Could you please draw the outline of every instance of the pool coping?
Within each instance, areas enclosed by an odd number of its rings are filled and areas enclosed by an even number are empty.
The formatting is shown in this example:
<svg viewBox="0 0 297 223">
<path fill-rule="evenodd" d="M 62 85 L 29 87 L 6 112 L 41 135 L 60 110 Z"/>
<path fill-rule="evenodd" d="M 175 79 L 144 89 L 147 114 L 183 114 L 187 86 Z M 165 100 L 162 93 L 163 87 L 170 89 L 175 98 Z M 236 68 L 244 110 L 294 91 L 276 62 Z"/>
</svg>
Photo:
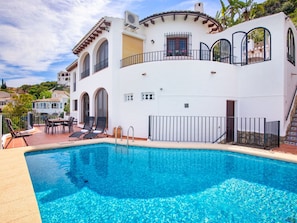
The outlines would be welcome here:
<svg viewBox="0 0 297 223">
<path fill-rule="evenodd" d="M 66 142 L 49 144 L 37 146 L 22 147 L 11 149 L 4 149 L 0 150 L 0 192 L 0 222 L 23 222 L 32 222 L 37 223 L 41 222 L 41 219 L 34 191 L 30 177 L 24 154 L 27 152 L 52 149 L 57 149 L 67 147 L 99 143 L 115 143 L 115 139 L 111 138 L 100 138 L 102 139 L 80 140 L 71 140 Z M 221 144 L 191 143 L 165 142 L 161 142 L 138 140 L 133 141 L 129 139 L 129 146 L 141 146 L 159 148 L 172 148 L 195 149 L 207 149 L 222 150 L 241 153 L 289 162 L 297 163 L 297 155 L 273 151 L 240 146 Z M 127 145 L 127 140 L 122 140 L 118 139 L 116 143 L 123 145 Z"/>
</svg>

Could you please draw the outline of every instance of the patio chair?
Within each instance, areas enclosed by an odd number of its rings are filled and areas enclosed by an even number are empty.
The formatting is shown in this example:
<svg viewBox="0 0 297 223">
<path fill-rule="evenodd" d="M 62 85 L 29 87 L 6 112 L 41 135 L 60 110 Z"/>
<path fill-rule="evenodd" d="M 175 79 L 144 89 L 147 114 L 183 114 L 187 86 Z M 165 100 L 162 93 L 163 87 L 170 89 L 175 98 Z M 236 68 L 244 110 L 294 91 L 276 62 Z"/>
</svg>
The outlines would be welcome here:
<svg viewBox="0 0 297 223">
<path fill-rule="evenodd" d="M 15 131 L 12 125 L 12 123 L 11 119 L 7 118 L 5 118 L 6 123 L 11 135 L 10 141 L 8 143 L 5 148 L 8 148 L 9 145 L 13 139 L 19 138 L 23 138 L 23 139 L 25 143 L 27 147 L 28 145 L 28 144 L 25 138 L 26 137 L 28 137 L 32 135 L 33 134 L 25 132 L 19 131 Z"/>
<path fill-rule="evenodd" d="M 73 131 L 73 127 L 74 117 L 70 116 L 67 122 L 64 122 L 60 124 L 63 126 L 63 132 L 65 132 L 65 127 L 68 127 L 69 131 L 69 133 Z"/>
<path fill-rule="evenodd" d="M 101 134 L 102 134 L 106 132 L 106 117 L 97 117 L 97 119 L 96 126 L 94 130 L 88 133 L 83 136 L 84 139 L 92 139 L 96 137 Z"/>
<path fill-rule="evenodd" d="M 50 133 L 50 128 L 52 128 L 52 132 L 55 131 L 55 132 L 57 131 L 57 127 L 60 125 L 56 123 L 51 123 L 49 122 L 49 118 L 47 117 L 46 116 L 44 120 L 45 122 L 45 127 L 44 131 L 47 133 Z"/>
<path fill-rule="evenodd" d="M 91 117 L 87 117 L 84 124 L 83 128 L 79 131 L 73 133 L 68 137 L 72 138 L 70 137 L 77 138 L 81 138 L 79 137 L 87 133 L 88 133 L 92 130 L 95 119 L 95 117 L 93 116 L 89 116 Z"/>
</svg>

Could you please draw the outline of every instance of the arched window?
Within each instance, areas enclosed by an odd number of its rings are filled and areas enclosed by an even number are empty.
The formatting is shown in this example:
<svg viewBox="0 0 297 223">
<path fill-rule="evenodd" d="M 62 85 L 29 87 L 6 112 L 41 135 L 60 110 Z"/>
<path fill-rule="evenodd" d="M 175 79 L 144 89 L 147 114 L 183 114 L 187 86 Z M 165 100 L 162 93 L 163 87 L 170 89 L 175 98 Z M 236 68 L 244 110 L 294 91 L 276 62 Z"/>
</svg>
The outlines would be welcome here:
<svg viewBox="0 0 297 223">
<path fill-rule="evenodd" d="M 261 62 L 271 60 L 271 36 L 269 31 L 265 28 L 255 28 L 247 33 L 242 42 L 242 64 L 249 64 Z"/>
<path fill-rule="evenodd" d="M 246 55 L 246 48 L 242 46 L 243 43 L 245 47 L 246 45 L 246 44 L 242 42 L 245 40 L 246 33 L 242 31 L 238 31 L 234 33 L 232 35 L 232 61 L 233 59 L 232 64 L 242 64 L 243 62 L 243 55 Z M 246 59 L 246 56 L 244 56 L 244 59 Z"/>
<path fill-rule="evenodd" d="M 295 64 L 295 45 L 294 36 L 291 28 L 289 28 L 287 34 L 287 57 L 288 61 L 292 63 L 294 66 Z"/>
<path fill-rule="evenodd" d="M 90 75 L 90 58 L 89 54 L 87 55 L 86 55 L 83 61 L 82 68 L 81 79 L 82 79 Z"/>
<path fill-rule="evenodd" d="M 96 103 L 95 107 L 96 111 L 95 110 L 96 117 L 104 117 L 108 118 L 108 95 L 105 89 L 100 89 L 97 93 L 95 99 L 95 103 Z"/>
<path fill-rule="evenodd" d="M 206 44 L 201 42 L 200 45 L 200 60 L 210 60 L 210 52 L 209 48 Z"/>
<path fill-rule="evenodd" d="M 108 42 L 106 39 L 100 46 L 97 52 L 96 57 L 96 63 L 94 68 L 95 72 L 99 71 L 107 67 L 108 67 Z"/>
<path fill-rule="evenodd" d="M 212 50 L 212 60 L 215 61 L 226 63 L 231 63 L 231 45 L 229 41 L 224 39 L 220 39 L 222 40 L 219 40 L 213 45 Z"/>
</svg>

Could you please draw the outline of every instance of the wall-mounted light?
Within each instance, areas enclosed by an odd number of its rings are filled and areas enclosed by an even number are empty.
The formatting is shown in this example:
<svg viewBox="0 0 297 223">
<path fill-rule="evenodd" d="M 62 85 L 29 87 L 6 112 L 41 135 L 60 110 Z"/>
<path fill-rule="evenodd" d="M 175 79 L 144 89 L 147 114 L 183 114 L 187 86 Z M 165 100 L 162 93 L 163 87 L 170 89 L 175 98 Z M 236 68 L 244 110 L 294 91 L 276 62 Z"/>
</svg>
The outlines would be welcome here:
<svg viewBox="0 0 297 223">
<path fill-rule="evenodd" d="M 108 32 L 110 31 L 110 29 L 107 25 L 104 29 Z"/>
<path fill-rule="evenodd" d="M 216 74 L 216 71 L 212 71 L 210 72 L 212 75 Z"/>
<path fill-rule="evenodd" d="M 152 39 L 151 42 L 153 44 L 156 42 Z"/>
<path fill-rule="evenodd" d="M 146 73 L 143 73 L 140 75 L 145 76 L 146 76 Z"/>
</svg>

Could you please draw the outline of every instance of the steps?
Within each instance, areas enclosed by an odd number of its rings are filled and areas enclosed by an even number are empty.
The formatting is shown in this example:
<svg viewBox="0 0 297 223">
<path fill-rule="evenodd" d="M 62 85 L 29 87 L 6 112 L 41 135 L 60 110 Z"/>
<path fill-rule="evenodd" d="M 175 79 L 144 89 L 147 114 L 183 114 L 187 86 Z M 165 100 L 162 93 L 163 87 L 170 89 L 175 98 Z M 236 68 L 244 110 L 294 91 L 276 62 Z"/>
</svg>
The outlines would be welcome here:
<svg viewBox="0 0 297 223">
<path fill-rule="evenodd" d="M 284 141 L 285 144 L 293 145 L 297 146 L 297 110 L 296 108 L 295 114 L 294 114 L 289 127 L 287 133 L 286 137 Z"/>
</svg>

